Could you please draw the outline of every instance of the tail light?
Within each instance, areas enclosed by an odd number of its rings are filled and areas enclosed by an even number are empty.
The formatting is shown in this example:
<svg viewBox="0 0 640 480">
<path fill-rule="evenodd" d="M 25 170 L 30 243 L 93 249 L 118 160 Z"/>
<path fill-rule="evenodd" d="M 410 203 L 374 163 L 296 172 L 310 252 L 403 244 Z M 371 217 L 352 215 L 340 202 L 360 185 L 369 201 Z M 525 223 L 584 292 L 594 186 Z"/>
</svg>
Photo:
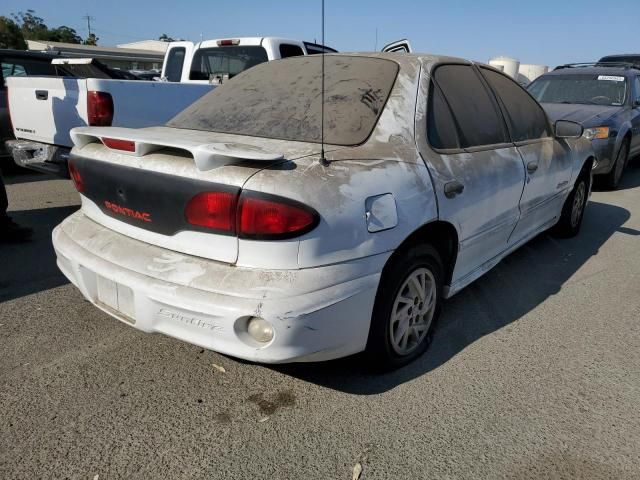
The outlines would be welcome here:
<svg viewBox="0 0 640 480">
<path fill-rule="evenodd" d="M 279 240 L 297 237 L 312 230 L 319 222 L 319 216 L 316 211 L 299 202 L 277 196 L 245 191 L 240 195 L 235 191 L 203 192 L 196 195 L 189 201 L 185 210 L 185 216 L 188 223 L 215 231 L 219 233 L 233 235 L 237 234 L 241 238 L 259 240 Z"/>
<path fill-rule="evenodd" d="M 68 168 L 70 176 L 74 184 L 77 191 L 81 193 L 85 191 L 85 187 L 82 176 L 77 168 L 70 159 L 68 162 Z"/>
<path fill-rule="evenodd" d="M 187 205 L 185 212 L 185 217 L 190 224 L 215 230 L 221 233 L 235 234 L 237 202 L 238 197 L 237 192 L 204 192 L 198 194 L 191 199 Z"/>
<path fill-rule="evenodd" d="M 105 138 L 101 138 L 104 145 L 111 149 L 113 149 L 131 152 L 135 152 L 135 142 L 126 140 L 115 139 L 111 138 Z"/>
<path fill-rule="evenodd" d="M 96 91 L 87 91 L 87 106 L 88 122 L 89 126 L 111 126 L 113 120 L 114 110 L 114 106 L 112 97 L 109 93 Z"/>
<path fill-rule="evenodd" d="M 316 227 L 320 218 L 316 212 L 302 203 L 280 197 L 248 192 L 243 192 L 240 198 L 238 210 L 238 231 L 241 238 L 264 240 L 269 239 L 273 240 L 291 238 L 304 234 Z"/>
</svg>

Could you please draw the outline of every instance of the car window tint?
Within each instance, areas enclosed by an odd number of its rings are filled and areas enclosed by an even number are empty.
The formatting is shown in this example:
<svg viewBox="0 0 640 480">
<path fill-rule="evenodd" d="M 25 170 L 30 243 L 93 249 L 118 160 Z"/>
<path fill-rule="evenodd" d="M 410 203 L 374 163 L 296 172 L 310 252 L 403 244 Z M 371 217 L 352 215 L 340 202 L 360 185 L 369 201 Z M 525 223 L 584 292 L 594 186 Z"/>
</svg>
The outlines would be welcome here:
<svg viewBox="0 0 640 480">
<path fill-rule="evenodd" d="M 280 55 L 282 59 L 294 56 L 300 56 L 305 55 L 301 47 L 296 45 L 286 44 L 280 44 L 279 49 Z"/>
<path fill-rule="evenodd" d="M 438 149 L 451 149 L 460 148 L 457 132 L 457 128 L 449 108 L 445 101 L 440 89 L 432 82 L 430 88 L 428 106 L 427 121 L 428 139 L 431 146 Z"/>
<path fill-rule="evenodd" d="M 502 120 L 494 102 L 491 98 L 488 90 L 472 67 L 464 65 L 444 65 L 437 68 L 434 73 L 434 78 L 437 84 L 441 89 L 444 96 L 460 129 L 460 143 L 462 148 L 487 145 L 506 143 L 507 139 Z"/>
<path fill-rule="evenodd" d="M 483 68 L 481 70 L 486 79 L 500 99 L 504 107 L 512 138 L 513 141 L 523 141 L 548 137 L 549 136 L 547 119 L 542 109 L 521 86 L 506 76 L 495 71 Z"/>
<path fill-rule="evenodd" d="M 636 76 L 634 82 L 635 97 L 633 100 L 634 102 L 640 99 L 640 77 Z"/>
</svg>

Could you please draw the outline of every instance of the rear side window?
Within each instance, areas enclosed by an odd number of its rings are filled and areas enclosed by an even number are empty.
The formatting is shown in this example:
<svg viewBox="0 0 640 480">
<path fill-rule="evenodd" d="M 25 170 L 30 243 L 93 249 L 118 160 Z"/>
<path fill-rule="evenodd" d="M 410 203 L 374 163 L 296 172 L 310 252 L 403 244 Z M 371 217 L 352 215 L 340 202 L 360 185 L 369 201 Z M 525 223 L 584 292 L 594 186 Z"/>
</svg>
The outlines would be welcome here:
<svg viewBox="0 0 640 480">
<path fill-rule="evenodd" d="M 282 58 L 286 58 L 294 56 L 300 56 L 304 55 L 302 48 L 296 45 L 286 44 L 280 44 L 279 49 L 281 59 Z"/>
<path fill-rule="evenodd" d="M 177 48 L 172 48 L 168 55 L 166 69 L 165 68 L 166 77 L 169 82 L 180 82 L 183 68 L 186 51 L 184 47 L 175 47 Z"/>
<path fill-rule="evenodd" d="M 439 149 L 455 149 L 460 148 L 457 132 L 457 127 L 450 110 L 439 88 L 432 82 L 430 88 L 427 123 L 428 125 L 428 137 L 430 145 L 434 148 Z"/>
<path fill-rule="evenodd" d="M 433 76 L 451 110 L 453 116 L 459 128 L 460 147 L 465 148 L 480 146 L 506 143 L 507 139 L 504 125 L 496 106 L 487 89 L 476 72 L 471 66 L 461 65 L 443 65 L 436 69 Z"/>
<path fill-rule="evenodd" d="M 514 81 L 497 72 L 482 68 L 482 72 L 487 81 L 499 98 L 503 105 L 513 141 L 517 142 L 544 138 L 549 136 L 548 127 L 546 116 L 539 104 Z"/>
</svg>

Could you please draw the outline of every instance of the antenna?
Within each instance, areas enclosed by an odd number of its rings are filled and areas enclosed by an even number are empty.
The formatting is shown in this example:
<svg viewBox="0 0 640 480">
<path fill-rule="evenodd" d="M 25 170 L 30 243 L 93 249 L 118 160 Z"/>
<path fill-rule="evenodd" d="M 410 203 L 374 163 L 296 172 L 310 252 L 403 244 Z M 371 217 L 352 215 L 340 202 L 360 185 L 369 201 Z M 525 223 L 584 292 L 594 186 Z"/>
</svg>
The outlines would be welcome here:
<svg viewBox="0 0 640 480">
<path fill-rule="evenodd" d="M 322 45 L 321 62 L 321 141 L 320 164 L 324 166 L 330 165 L 325 156 L 324 145 L 324 114 L 325 92 L 325 20 L 325 1 L 321 0 L 322 7 L 321 20 L 321 41 Z"/>
</svg>

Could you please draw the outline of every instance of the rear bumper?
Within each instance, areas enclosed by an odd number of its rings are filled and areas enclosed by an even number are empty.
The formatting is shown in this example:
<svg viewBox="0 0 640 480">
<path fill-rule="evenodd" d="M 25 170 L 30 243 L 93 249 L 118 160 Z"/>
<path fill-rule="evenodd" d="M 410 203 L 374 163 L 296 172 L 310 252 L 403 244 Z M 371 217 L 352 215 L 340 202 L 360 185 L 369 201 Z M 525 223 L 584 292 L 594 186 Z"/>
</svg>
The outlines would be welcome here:
<svg viewBox="0 0 640 480">
<path fill-rule="evenodd" d="M 15 163 L 19 166 L 41 172 L 68 178 L 67 162 L 69 157 L 70 150 L 69 148 L 25 140 L 11 140 L 6 142 L 6 147 L 13 157 Z"/>
<path fill-rule="evenodd" d="M 360 352 L 366 347 L 371 315 L 381 271 L 389 255 L 384 254 L 335 265 L 299 270 L 265 270 L 242 268 L 177 253 L 138 241 L 106 229 L 78 211 L 53 230 L 53 241 L 59 268 L 89 301 L 114 317 L 133 327 L 146 332 L 159 332 L 211 350 L 252 361 L 274 363 L 328 360 Z M 254 315 L 271 322 L 275 333 L 273 340 L 265 345 L 258 344 L 246 334 L 246 321 Z"/>
</svg>

